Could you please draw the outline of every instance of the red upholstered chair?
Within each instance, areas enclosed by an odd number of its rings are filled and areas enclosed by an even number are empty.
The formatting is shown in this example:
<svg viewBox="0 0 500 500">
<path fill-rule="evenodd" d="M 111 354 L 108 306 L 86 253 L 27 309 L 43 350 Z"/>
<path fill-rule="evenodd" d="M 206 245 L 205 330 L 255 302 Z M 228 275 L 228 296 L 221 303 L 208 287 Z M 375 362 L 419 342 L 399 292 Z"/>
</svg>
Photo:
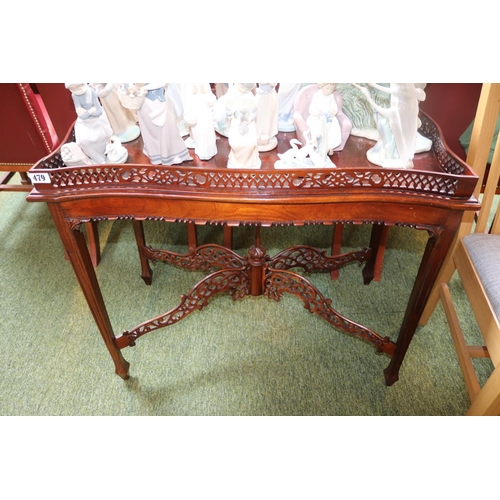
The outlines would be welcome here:
<svg viewBox="0 0 500 500">
<path fill-rule="evenodd" d="M 64 83 L 35 83 L 35 92 L 37 92 L 42 100 L 47 111 L 56 133 L 61 142 L 76 119 L 76 114 L 71 92 L 66 89 Z"/>
<path fill-rule="evenodd" d="M 59 139 L 40 95 L 33 91 L 32 85 L 25 83 L 1 83 L 0 88 L 0 98 L 2 109 L 2 118 L 0 122 L 0 135 L 1 139 L 0 156 L 0 172 L 7 172 L 0 179 L 0 190 L 19 191 L 31 191 L 31 184 L 26 173 L 35 162 L 51 153 L 59 145 Z M 7 184 L 16 172 L 20 172 L 21 180 L 21 185 Z"/>
</svg>

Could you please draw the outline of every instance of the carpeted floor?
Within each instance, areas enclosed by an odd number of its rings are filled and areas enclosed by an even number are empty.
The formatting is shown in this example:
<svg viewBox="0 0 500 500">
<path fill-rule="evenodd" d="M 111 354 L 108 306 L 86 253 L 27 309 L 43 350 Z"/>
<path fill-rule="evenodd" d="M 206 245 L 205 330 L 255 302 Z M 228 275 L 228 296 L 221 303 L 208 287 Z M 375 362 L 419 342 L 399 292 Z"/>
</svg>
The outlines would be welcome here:
<svg viewBox="0 0 500 500">
<path fill-rule="evenodd" d="M 264 297 L 249 297 L 235 302 L 227 295 L 215 296 L 203 311 L 195 312 L 177 324 L 142 337 L 134 348 L 124 348 L 123 355 L 131 364 L 131 378 L 126 382 L 114 374 L 114 367 L 87 306 L 45 204 L 25 202 L 26 193 L 3 192 L 0 196 L 0 301 L 1 311 L 0 334 L 0 415 L 394 415 L 463 415 L 470 404 L 441 305 L 437 308 L 427 326 L 419 328 L 402 366 L 399 382 L 387 388 L 382 374 L 390 358 L 376 354 L 373 347 L 334 329 L 322 319 L 309 313 L 295 296 L 286 296 L 278 304 Z M 152 286 L 143 283 L 130 221 L 100 222 L 102 258 L 96 271 L 116 334 L 177 305 L 181 294 L 186 292 L 203 276 L 160 263 L 155 265 Z M 360 267 L 355 264 L 341 270 L 339 281 L 331 281 L 327 274 L 315 274 L 311 279 L 339 312 L 395 340 L 427 236 L 411 229 L 391 228 L 381 282 L 363 286 Z M 332 228 L 325 226 L 297 228 L 268 228 L 262 230 L 262 242 L 271 255 L 289 244 L 308 244 L 325 248 L 330 245 Z M 188 237 L 184 225 L 151 222 L 145 224 L 147 243 L 185 252 Z M 346 226 L 343 251 L 360 248 L 369 242 L 369 227 Z M 470 335 L 477 335 L 459 284 L 453 279 L 451 287 Z M 253 238 L 252 228 L 237 228 L 234 233 L 235 251 L 244 251 Z M 222 243 L 222 227 L 200 227 L 199 241 Z M 491 371 L 490 360 L 479 360 L 476 366 L 483 381 Z"/>
</svg>

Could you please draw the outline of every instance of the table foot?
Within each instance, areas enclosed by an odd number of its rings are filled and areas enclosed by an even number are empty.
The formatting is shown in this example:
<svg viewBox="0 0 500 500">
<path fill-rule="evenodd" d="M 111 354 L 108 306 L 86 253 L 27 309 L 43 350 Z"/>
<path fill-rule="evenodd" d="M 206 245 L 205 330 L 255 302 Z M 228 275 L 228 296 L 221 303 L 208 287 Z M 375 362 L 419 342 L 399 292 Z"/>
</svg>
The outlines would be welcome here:
<svg viewBox="0 0 500 500">
<path fill-rule="evenodd" d="M 129 378 L 129 368 L 130 364 L 129 363 L 125 361 L 125 365 L 118 367 L 116 367 L 115 373 L 119 376 L 124 380 L 128 380 Z"/>
<path fill-rule="evenodd" d="M 392 386 L 393 384 L 399 380 L 399 373 L 393 373 L 391 369 L 387 367 L 384 371 L 385 382 L 388 387 Z"/>
</svg>

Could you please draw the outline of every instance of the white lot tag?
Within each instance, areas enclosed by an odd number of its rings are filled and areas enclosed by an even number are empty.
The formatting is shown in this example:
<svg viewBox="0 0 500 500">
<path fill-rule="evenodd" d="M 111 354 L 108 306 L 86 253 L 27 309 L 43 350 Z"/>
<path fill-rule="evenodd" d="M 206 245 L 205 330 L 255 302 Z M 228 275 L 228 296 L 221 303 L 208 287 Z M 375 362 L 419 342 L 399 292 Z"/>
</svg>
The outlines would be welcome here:
<svg viewBox="0 0 500 500">
<path fill-rule="evenodd" d="M 49 174 L 45 173 L 40 173 L 28 172 L 28 176 L 33 183 L 51 183 L 50 177 Z"/>
</svg>

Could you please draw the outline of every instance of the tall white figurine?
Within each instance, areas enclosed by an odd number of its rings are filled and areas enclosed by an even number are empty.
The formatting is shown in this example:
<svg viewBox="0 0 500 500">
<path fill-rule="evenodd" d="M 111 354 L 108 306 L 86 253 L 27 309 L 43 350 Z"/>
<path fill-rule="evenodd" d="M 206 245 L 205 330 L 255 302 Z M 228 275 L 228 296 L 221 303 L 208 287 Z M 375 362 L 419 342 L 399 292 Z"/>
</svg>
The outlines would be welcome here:
<svg viewBox="0 0 500 500">
<path fill-rule="evenodd" d="M 216 84 L 216 95 L 217 99 L 214 105 L 213 109 L 215 126 L 216 132 L 225 137 L 229 137 L 228 136 L 230 120 L 227 114 L 227 101 L 228 97 L 232 92 L 232 90 L 235 85 L 234 83 L 224 83 L 222 84 Z M 225 91 L 221 92 L 218 88 L 220 85 Z"/>
<path fill-rule="evenodd" d="M 337 117 L 338 109 L 337 103 L 334 94 L 336 87 L 336 83 L 318 83 L 319 90 L 313 96 L 309 108 L 309 115 L 306 121 L 309 128 L 316 152 L 322 156 L 325 161 L 328 154 L 332 154 L 334 149 L 339 146 L 342 140 L 340 123 Z"/>
<path fill-rule="evenodd" d="M 278 99 L 278 130 L 282 132 L 294 132 L 296 129 L 293 119 L 294 107 L 294 99 L 299 90 L 307 84 L 301 83 L 279 83 L 278 93 L 277 91 Z"/>
<path fill-rule="evenodd" d="M 118 91 L 121 84 L 111 83 L 104 84 L 92 84 L 92 88 L 96 91 L 114 133 L 113 139 L 117 139 L 122 143 L 127 143 L 137 138 L 140 134 L 140 130 L 136 122 L 136 114 L 131 110 L 123 107 L 118 96 Z"/>
<path fill-rule="evenodd" d="M 261 162 L 257 146 L 257 132 L 255 124 L 255 119 L 257 115 L 257 106 L 256 99 L 252 92 L 255 85 L 254 83 L 237 83 L 230 89 L 226 95 L 226 112 L 230 122 L 228 134 L 228 142 L 231 149 L 228 158 L 228 168 L 250 168 L 257 169 L 261 167 Z"/>
<path fill-rule="evenodd" d="M 189 135 L 189 131 L 188 127 L 185 123 L 183 118 L 184 112 L 184 103 L 186 91 L 187 84 L 183 83 L 169 83 L 165 90 L 166 95 L 170 100 L 173 106 L 174 112 L 176 119 L 178 129 L 181 136 L 185 137 Z"/>
<path fill-rule="evenodd" d="M 419 108 L 419 102 L 425 100 L 425 93 L 421 85 L 412 83 L 392 83 L 389 88 L 375 83 L 369 83 L 371 87 L 390 95 L 390 107 L 386 108 L 377 105 L 372 98 L 367 88 L 354 84 L 364 95 L 376 113 L 376 120 L 381 138 L 374 147 L 367 152 L 367 159 L 371 162 L 380 166 L 390 168 L 413 168 L 413 161 L 417 146 L 419 120 L 418 116 Z M 420 146 L 419 151 L 425 150 Z"/>
<path fill-rule="evenodd" d="M 259 83 L 256 93 L 257 112 L 256 123 L 258 138 L 258 151 L 269 151 L 277 147 L 278 121 L 278 103 L 277 94 L 275 88 L 277 83 Z"/>
<path fill-rule="evenodd" d="M 195 154 L 202 160 L 208 160 L 217 154 L 216 137 L 214 123 L 213 108 L 216 98 L 211 89 L 209 83 L 193 83 L 187 85 L 184 109 L 184 121 L 189 128 L 190 134 L 194 147 Z"/>
<path fill-rule="evenodd" d="M 143 86 L 138 90 L 143 93 L 147 91 L 143 102 L 137 113 L 144 144 L 143 152 L 148 156 L 152 164 L 159 164 L 168 165 L 179 164 L 192 159 L 179 132 L 174 107 L 165 92 L 165 88 L 167 84 L 155 84 L 151 83 Z"/>
<path fill-rule="evenodd" d="M 65 86 L 71 91 L 77 115 L 77 119 L 75 125 L 75 135 L 76 143 L 87 156 L 96 164 L 106 163 L 107 159 L 105 153 L 110 139 L 113 135 L 113 131 L 94 90 L 87 83 L 72 83 Z"/>
</svg>

